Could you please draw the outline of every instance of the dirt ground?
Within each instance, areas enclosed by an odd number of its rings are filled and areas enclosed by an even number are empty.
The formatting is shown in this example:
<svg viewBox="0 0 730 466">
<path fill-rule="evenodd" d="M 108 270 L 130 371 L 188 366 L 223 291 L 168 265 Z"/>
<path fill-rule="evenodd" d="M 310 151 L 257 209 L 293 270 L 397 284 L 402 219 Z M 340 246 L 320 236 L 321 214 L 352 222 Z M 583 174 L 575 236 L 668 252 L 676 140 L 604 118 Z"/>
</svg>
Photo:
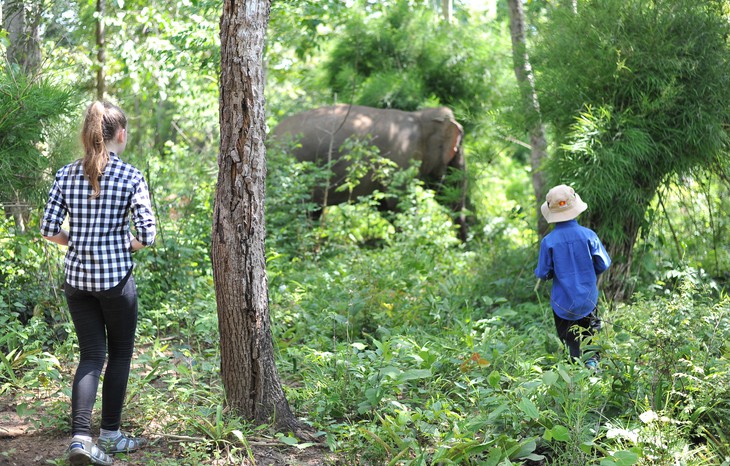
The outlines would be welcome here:
<svg viewBox="0 0 730 466">
<path fill-rule="evenodd" d="M 64 454 L 70 438 L 64 433 L 51 431 L 39 431 L 29 422 L 18 417 L 14 406 L 0 400 L 0 466 L 25 466 L 53 464 L 59 466 L 69 465 Z M 301 450 L 297 448 L 263 441 L 253 441 L 251 447 L 255 460 L 242 462 L 238 466 L 328 466 L 341 465 L 326 447 L 314 446 Z M 116 455 L 114 466 L 142 466 L 158 464 L 161 458 L 169 458 L 181 457 L 179 444 L 173 440 L 164 437 L 156 438 L 150 436 L 151 445 L 147 448 L 129 455 Z M 212 458 L 208 461 L 194 461 L 180 459 L 177 464 L 193 466 L 198 465 L 226 466 L 233 463 L 226 460 L 216 460 Z"/>
</svg>

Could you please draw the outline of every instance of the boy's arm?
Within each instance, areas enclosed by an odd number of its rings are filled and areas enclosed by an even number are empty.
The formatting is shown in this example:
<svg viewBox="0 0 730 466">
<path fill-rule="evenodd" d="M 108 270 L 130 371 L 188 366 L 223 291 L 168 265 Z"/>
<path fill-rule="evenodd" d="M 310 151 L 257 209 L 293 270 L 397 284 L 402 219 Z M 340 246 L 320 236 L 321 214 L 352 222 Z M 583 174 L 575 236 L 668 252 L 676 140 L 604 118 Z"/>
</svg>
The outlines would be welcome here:
<svg viewBox="0 0 730 466">
<path fill-rule="evenodd" d="M 535 270 L 535 275 L 538 279 L 543 280 L 548 280 L 553 278 L 554 274 L 552 256 L 548 247 L 544 243 L 541 243 L 537 266 Z"/>
<path fill-rule="evenodd" d="M 593 239 L 595 240 L 590 241 L 591 250 L 594 267 L 594 269 L 597 275 L 602 273 L 606 271 L 611 264 L 611 260 L 606 250 L 601 241 L 597 238 Z"/>
</svg>

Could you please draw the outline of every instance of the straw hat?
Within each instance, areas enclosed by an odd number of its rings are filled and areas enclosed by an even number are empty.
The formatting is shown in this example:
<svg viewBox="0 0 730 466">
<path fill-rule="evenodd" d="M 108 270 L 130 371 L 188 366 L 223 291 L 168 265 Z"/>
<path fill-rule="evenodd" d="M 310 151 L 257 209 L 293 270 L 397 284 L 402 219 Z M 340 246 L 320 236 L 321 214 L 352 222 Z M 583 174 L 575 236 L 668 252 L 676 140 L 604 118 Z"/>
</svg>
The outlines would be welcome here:
<svg viewBox="0 0 730 466">
<path fill-rule="evenodd" d="M 547 222 L 552 223 L 562 222 L 574 219 L 588 207 L 586 203 L 582 201 L 580 197 L 573 188 L 566 185 L 558 185 L 549 190 L 546 196 L 546 202 L 542 204 L 541 211 Z"/>
</svg>

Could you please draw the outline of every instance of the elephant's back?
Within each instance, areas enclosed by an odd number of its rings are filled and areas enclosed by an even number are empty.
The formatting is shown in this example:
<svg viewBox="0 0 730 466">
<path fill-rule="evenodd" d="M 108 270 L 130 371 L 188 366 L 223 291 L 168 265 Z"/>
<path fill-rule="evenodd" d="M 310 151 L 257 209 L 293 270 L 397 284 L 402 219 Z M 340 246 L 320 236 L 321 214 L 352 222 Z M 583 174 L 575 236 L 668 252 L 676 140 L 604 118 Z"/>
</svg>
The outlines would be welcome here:
<svg viewBox="0 0 730 466">
<path fill-rule="evenodd" d="M 341 104 L 326 106 L 300 112 L 287 117 L 280 122 L 274 130 L 274 134 L 284 133 L 288 132 L 293 128 L 301 127 L 303 123 L 320 123 L 324 122 L 330 124 L 343 123 L 355 125 L 380 120 L 386 115 L 389 120 L 399 121 L 411 118 L 412 113 L 405 111 L 394 109 L 385 109 L 355 105 Z"/>
<path fill-rule="evenodd" d="M 341 144 L 348 138 L 354 136 L 362 138 L 373 136 L 371 143 L 382 149 L 398 150 L 400 141 L 409 139 L 408 132 L 418 128 L 417 118 L 413 113 L 394 109 L 383 109 L 353 105 L 339 104 L 337 105 L 321 107 L 295 114 L 282 120 L 274 129 L 273 134 L 278 140 L 289 137 L 298 141 L 302 146 L 294 152 L 300 160 L 314 160 L 327 154 L 331 146 L 337 152 Z"/>
</svg>

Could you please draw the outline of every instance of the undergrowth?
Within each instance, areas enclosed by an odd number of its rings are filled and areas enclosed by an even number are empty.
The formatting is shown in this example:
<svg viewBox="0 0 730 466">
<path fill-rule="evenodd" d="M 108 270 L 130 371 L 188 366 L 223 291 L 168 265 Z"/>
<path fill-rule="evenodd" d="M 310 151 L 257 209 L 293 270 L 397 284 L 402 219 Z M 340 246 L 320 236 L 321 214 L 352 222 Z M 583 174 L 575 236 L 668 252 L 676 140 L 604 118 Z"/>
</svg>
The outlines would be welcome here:
<svg viewBox="0 0 730 466">
<path fill-rule="evenodd" d="M 289 401 L 297 416 L 315 429 L 342 464 L 383 465 L 666 465 L 730 465 L 730 319 L 730 300 L 695 268 L 676 266 L 671 280 L 659 279 L 628 303 L 600 303 L 604 327 L 593 343 L 602 353 L 600 373 L 569 363 L 554 331 L 546 288 L 534 288 L 535 245 L 513 242 L 507 229 L 492 229 L 466 244 L 459 242 L 448 212 L 416 181 L 402 188 L 398 212 L 379 212 L 371 200 L 331 209 L 324 222 L 309 218 L 305 200 L 308 167 L 289 163 L 278 181 L 293 188 L 278 196 L 272 191 L 269 208 L 273 232 L 267 245 L 271 318 L 279 372 Z M 137 256 L 141 305 L 138 342 L 123 423 L 126 429 L 169 442 L 178 463 L 153 452 L 146 453 L 155 464 L 210 464 L 219 460 L 237 464 L 253 459 L 253 444 L 262 441 L 305 449 L 312 445 L 265 426 L 254 426 L 227 410 L 219 375 L 216 309 L 206 243 L 210 218 L 208 186 L 184 199 L 166 195 L 156 208 L 166 212 L 158 247 Z M 65 306 L 57 293 L 61 249 L 49 248 L 35 238 L 13 234 L 8 220 L 0 220 L 3 243 L 0 360 L 2 391 L 37 428 L 68 432 L 69 389 L 77 350 Z M 51 284 L 29 294 L 26 284 L 33 281 Z"/>
</svg>

